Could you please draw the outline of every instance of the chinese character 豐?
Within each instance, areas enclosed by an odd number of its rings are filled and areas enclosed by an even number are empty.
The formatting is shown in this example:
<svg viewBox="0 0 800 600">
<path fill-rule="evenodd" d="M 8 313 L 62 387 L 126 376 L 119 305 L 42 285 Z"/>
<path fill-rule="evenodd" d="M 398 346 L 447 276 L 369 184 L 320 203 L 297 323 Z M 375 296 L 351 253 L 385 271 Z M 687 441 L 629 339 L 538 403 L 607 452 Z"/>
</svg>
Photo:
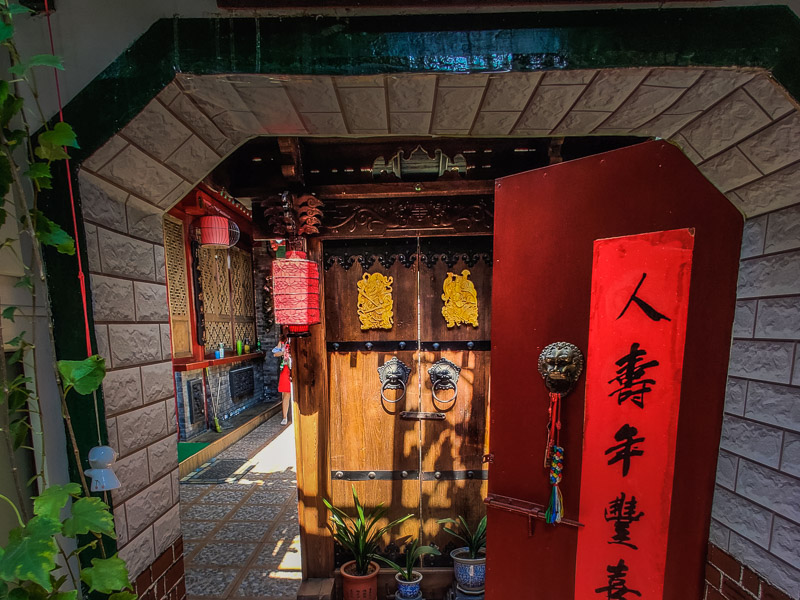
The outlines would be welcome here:
<svg viewBox="0 0 800 600">
<path fill-rule="evenodd" d="M 630 528 L 632 523 L 639 521 L 644 514 L 643 512 L 637 512 L 637 498 L 633 496 L 626 500 L 626 494 L 622 491 L 619 496 L 609 503 L 609 507 L 604 512 L 604 517 L 607 522 L 613 522 L 615 532 L 612 538 L 608 543 L 624 545 L 637 550 L 637 546 L 630 542 Z"/>
</svg>

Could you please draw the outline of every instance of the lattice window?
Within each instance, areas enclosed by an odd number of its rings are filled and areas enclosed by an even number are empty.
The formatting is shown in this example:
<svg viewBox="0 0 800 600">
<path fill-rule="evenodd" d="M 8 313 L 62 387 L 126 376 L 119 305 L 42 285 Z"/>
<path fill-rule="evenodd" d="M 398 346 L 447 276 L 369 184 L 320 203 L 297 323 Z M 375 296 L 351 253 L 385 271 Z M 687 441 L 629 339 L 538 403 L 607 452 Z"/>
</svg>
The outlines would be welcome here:
<svg viewBox="0 0 800 600">
<path fill-rule="evenodd" d="M 252 319 L 254 315 L 254 304 L 252 258 L 249 254 L 237 248 L 233 248 L 231 254 L 231 283 L 233 298 L 234 315 L 248 317 Z"/>
<path fill-rule="evenodd" d="M 229 250 L 206 248 L 200 248 L 198 255 L 198 268 L 202 285 L 205 328 L 204 343 L 207 353 L 217 349 L 221 343 L 228 348 L 234 348 L 236 340 L 250 340 L 253 344 L 256 338 L 252 259 L 250 253 L 235 247 Z"/>
<path fill-rule="evenodd" d="M 235 337 L 239 340 L 250 340 L 251 345 L 255 343 L 256 335 L 255 323 L 251 321 L 249 322 L 237 322 L 235 325 Z"/>
<path fill-rule="evenodd" d="M 183 222 L 165 215 L 163 226 L 167 280 L 173 356 L 178 357 L 192 356 L 190 312 L 190 302 L 186 256 L 186 251 Z"/>
</svg>

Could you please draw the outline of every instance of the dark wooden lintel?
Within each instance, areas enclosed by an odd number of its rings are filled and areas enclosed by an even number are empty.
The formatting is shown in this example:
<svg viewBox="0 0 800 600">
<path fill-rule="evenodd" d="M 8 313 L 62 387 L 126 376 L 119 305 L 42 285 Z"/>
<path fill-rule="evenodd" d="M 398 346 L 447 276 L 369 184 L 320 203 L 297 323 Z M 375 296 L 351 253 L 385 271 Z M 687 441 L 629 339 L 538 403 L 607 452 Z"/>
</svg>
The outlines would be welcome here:
<svg viewBox="0 0 800 600">
<path fill-rule="evenodd" d="M 307 190 L 322 200 L 380 199 L 389 197 L 398 198 L 457 196 L 488 196 L 494 194 L 494 180 L 448 180 L 416 183 L 412 182 L 398 182 L 363 184 L 318 186 Z"/>
</svg>

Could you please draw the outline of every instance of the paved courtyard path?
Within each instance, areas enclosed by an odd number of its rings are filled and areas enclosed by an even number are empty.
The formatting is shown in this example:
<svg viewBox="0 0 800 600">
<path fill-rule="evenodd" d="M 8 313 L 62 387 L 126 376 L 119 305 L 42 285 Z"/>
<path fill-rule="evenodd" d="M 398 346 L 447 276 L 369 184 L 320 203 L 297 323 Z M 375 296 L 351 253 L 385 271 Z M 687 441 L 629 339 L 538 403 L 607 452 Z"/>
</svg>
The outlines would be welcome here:
<svg viewBox="0 0 800 600">
<path fill-rule="evenodd" d="M 300 543 L 298 526 L 294 436 L 293 426 L 280 427 L 280 412 L 217 456 L 220 458 L 246 458 L 254 467 L 239 482 L 218 484 L 181 484 L 180 489 L 186 572 L 187 595 L 189 600 L 295 600 L 301 581 Z"/>
</svg>

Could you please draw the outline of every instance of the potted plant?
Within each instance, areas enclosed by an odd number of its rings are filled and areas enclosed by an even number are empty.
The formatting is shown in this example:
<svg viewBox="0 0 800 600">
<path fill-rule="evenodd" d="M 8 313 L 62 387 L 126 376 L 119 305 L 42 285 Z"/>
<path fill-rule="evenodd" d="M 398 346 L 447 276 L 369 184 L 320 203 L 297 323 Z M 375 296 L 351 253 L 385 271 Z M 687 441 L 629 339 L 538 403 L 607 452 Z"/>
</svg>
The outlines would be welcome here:
<svg viewBox="0 0 800 600">
<path fill-rule="evenodd" d="M 379 570 L 379 565 L 371 559 L 377 556 L 380 539 L 388 530 L 413 516 L 409 514 L 393 521 L 382 527 L 378 527 L 378 523 L 384 516 L 388 509 L 381 503 L 367 515 L 359 500 L 353 485 L 353 496 L 356 513 L 356 517 L 351 517 L 339 508 L 333 506 L 327 499 L 323 499 L 325 505 L 332 513 L 328 526 L 335 540 L 353 555 L 353 560 L 342 565 L 343 593 L 344 600 L 377 600 L 377 577 Z"/>
<path fill-rule="evenodd" d="M 405 568 L 387 558 L 378 556 L 377 558 L 384 562 L 397 571 L 395 577 L 397 584 L 396 600 L 413 600 L 421 598 L 420 586 L 423 577 L 421 573 L 412 569 L 420 559 L 422 555 L 427 554 L 440 555 L 439 550 L 431 546 L 419 546 L 419 539 L 414 539 L 406 546 L 405 561 Z"/>
<path fill-rule="evenodd" d="M 454 561 L 454 571 L 458 589 L 466 594 L 482 594 L 485 586 L 485 550 L 487 517 L 483 517 L 474 530 L 470 528 L 463 517 L 459 516 L 457 521 L 451 518 L 441 519 L 437 523 L 455 525 L 455 529 L 445 526 L 444 531 L 465 542 L 466 546 L 455 549 L 450 554 Z"/>
</svg>

